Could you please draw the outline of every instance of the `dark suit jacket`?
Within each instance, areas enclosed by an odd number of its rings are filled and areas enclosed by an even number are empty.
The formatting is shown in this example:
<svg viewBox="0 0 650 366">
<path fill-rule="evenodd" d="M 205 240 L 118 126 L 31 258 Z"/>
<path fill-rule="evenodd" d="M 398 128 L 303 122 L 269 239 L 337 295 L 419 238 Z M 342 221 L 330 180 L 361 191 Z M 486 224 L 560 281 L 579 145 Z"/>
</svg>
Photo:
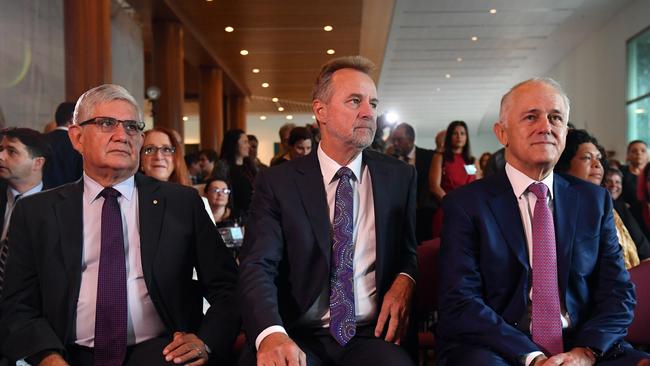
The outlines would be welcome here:
<svg viewBox="0 0 650 366">
<path fill-rule="evenodd" d="M 81 177 L 83 170 L 83 163 L 81 155 L 72 147 L 67 131 L 63 130 L 53 130 L 45 136 L 50 145 L 52 150 L 52 154 L 46 165 L 43 177 L 44 184 L 49 187 L 57 187 L 64 184 L 77 181 Z"/>
<path fill-rule="evenodd" d="M 238 290 L 242 309 L 244 329 L 250 342 L 254 342 L 262 330 L 273 325 L 283 325 L 290 332 L 295 321 L 307 311 L 329 281 L 331 242 L 331 227 L 325 189 L 315 148 L 310 155 L 262 171 L 258 174 L 241 256 Z M 384 295 L 400 271 L 407 273 L 415 278 L 417 262 L 414 229 L 416 176 L 414 168 L 391 157 L 371 151 L 363 151 L 363 161 L 367 166 L 371 176 L 375 213 L 376 237 L 376 280 L 378 312 Z"/>
<path fill-rule="evenodd" d="M 176 184 L 161 182 L 137 173 L 136 184 L 138 191 L 141 255 L 145 281 L 151 299 L 170 336 L 175 331 L 195 332 L 212 350 L 215 355 L 226 355 L 230 351 L 240 325 L 235 296 L 236 270 L 234 262 L 209 218 L 196 190 Z M 83 228 L 82 202 L 83 184 L 82 180 L 21 199 L 13 212 L 9 235 L 9 256 L 3 301 L 0 305 L 0 337 L 3 353 L 11 359 L 18 359 L 48 349 L 64 352 L 65 347 L 75 342 L 75 319 L 81 279 Z M 212 305 L 206 315 L 202 314 L 202 294 Z M 197 269 L 199 281 L 192 280 L 193 266 Z"/>
<path fill-rule="evenodd" d="M 517 201 L 504 170 L 496 174 L 451 192 L 443 201 L 445 216 L 440 257 L 439 337 L 441 357 L 448 350 L 459 344 L 482 345 L 515 363 L 520 356 L 539 349 L 529 337 L 528 325 L 523 325 L 522 319 L 527 319 L 529 300 L 529 284 L 531 273 L 525 236 Z M 558 259 L 558 277 L 561 301 L 565 304 L 572 328 L 565 332 L 565 345 L 567 349 L 580 346 L 606 351 L 623 338 L 632 319 L 635 295 L 628 273 L 625 269 L 612 215 L 612 203 L 606 190 L 577 178 L 554 174 L 554 217 Z"/>
<path fill-rule="evenodd" d="M 437 208 L 437 202 L 429 189 L 429 173 L 433 156 L 434 156 L 434 151 L 432 150 L 420 148 L 416 146 L 415 156 L 415 165 L 417 173 L 417 195 L 416 204 L 418 209 L 423 208 L 429 208 L 433 209 Z"/>
</svg>

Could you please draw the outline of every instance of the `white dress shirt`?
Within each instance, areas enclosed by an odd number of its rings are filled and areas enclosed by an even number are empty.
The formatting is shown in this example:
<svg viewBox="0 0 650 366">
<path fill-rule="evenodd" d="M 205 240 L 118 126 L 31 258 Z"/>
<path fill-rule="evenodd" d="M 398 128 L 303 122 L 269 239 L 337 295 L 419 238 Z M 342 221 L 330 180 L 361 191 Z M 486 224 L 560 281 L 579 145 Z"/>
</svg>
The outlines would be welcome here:
<svg viewBox="0 0 650 366">
<path fill-rule="evenodd" d="M 43 187 L 42 181 L 38 183 L 38 184 L 22 194 L 13 188 L 7 185 L 6 196 L 7 194 L 7 201 L 5 209 L 4 219 L 4 223 L 0 239 L 3 240 L 6 238 L 12 212 L 15 205 L 15 197 L 21 194 L 21 198 L 37 193 L 41 191 Z"/>
<path fill-rule="evenodd" d="M 532 247 L 533 243 L 532 224 L 533 215 L 537 198 L 533 193 L 528 191 L 528 187 L 533 183 L 540 183 L 521 172 L 508 163 L 506 163 L 505 169 L 507 177 L 511 184 L 515 195 L 517 199 L 522 222 L 524 228 L 528 250 L 529 264 L 532 270 Z M 540 182 L 547 186 L 549 192 L 548 203 L 549 207 L 553 210 L 553 199 L 554 195 L 553 186 L 553 171 L 549 175 Z M 562 314 L 560 314 L 563 329 L 568 328 L 570 323 L 564 304 L 561 302 L 561 308 Z M 525 365 L 529 365 L 535 357 L 544 354 L 541 352 L 532 352 L 525 357 Z M 532 284 L 529 293 L 529 298 L 532 298 Z"/>
<path fill-rule="evenodd" d="M 127 345 L 133 345 L 164 334 L 165 328 L 150 298 L 144 279 L 141 256 L 139 221 L 138 193 L 133 176 L 113 186 L 122 195 L 118 197 L 122 219 L 123 233 L 126 257 L 127 294 L 128 310 Z M 98 195 L 105 188 L 84 173 L 83 178 L 84 185 L 83 198 L 83 240 L 81 284 L 77 307 L 76 332 L 76 343 L 82 346 L 94 347 L 96 303 L 99 265 L 101 245 L 101 215 L 104 198 Z"/>
</svg>

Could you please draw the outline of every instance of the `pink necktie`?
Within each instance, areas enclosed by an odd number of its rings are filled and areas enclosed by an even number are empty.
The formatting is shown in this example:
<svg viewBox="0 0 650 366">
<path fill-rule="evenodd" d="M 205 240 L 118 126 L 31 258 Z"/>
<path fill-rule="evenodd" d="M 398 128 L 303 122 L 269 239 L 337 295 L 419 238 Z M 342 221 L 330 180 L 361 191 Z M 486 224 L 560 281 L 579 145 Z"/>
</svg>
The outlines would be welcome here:
<svg viewBox="0 0 650 366">
<path fill-rule="evenodd" d="M 532 333 L 533 341 L 549 356 L 558 354 L 563 352 L 561 313 L 558 286 L 556 245 L 553 216 L 547 202 L 548 187 L 542 183 L 533 183 L 527 189 L 537 196 L 532 223 L 533 238 L 532 261 Z"/>
</svg>

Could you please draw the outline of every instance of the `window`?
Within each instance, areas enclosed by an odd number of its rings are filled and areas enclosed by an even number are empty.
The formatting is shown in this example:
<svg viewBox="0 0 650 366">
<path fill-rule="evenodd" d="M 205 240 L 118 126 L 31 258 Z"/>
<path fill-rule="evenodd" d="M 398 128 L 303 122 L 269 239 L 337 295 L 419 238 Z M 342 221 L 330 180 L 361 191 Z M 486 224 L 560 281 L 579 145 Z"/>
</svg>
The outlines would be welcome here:
<svg viewBox="0 0 650 366">
<path fill-rule="evenodd" d="M 650 142 L 650 27 L 643 31 L 629 40 L 627 44 L 628 78 L 627 102 L 626 103 L 627 107 L 628 137 L 629 141 L 639 139 Z"/>
</svg>

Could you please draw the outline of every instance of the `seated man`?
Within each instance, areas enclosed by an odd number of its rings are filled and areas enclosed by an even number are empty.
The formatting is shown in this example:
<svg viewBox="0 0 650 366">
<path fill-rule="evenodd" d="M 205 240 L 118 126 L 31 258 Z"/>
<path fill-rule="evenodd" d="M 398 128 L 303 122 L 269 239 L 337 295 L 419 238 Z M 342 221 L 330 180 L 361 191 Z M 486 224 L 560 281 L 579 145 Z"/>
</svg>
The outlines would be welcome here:
<svg viewBox="0 0 650 366">
<path fill-rule="evenodd" d="M 259 172 L 242 250 L 238 288 L 245 329 L 250 345 L 244 349 L 240 365 L 361 365 L 409 365 L 413 363 L 400 344 L 407 325 L 417 263 L 414 225 L 416 175 L 414 167 L 386 155 L 363 150 L 372 143 L 376 127 L 377 94 L 375 85 L 368 73 L 372 63 L 361 57 L 349 57 L 333 60 L 324 66 L 314 88 L 312 106 L 321 131 L 322 141 L 311 155 Z"/>
<path fill-rule="evenodd" d="M 439 341 L 438 357 L 440 365 L 621 365 L 632 365 L 649 355 L 634 350 L 622 340 L 633 317 L 635 294 L 623 262 L 613 220 L 611 199 L 604 189 L 576 178 L 554 174 L 553 168 L 564 150 L 570 101 L 553 79 L 537 78 L 517 84 L 502 98 L 499 122 L 494 125 L 495 135 L 505 147 L 505 170 L 450 193 L 442 203 L 445 214 L 440 258 Z"/>
<path fill-rule="evenodd" d="M 228 355 L 240 326 L 235 297 L 236 266 L 212 224 L 195 189 L 159 181 L 136 173 L 143 140 L 142 112 L 134 98 L 121 86 L 103 85 L 85 92 L 77 103 L 69 133 L 73 146 L 83 157 L 84 173 L 80 181 L 20 199 L 13 212 L 8 236 L 9 250 L 5 286 L 0 311 L 0 339 L 2 352 L 12 360 L 26 358 L 31 365 L 134 365 L 205 364 L 209 358 Z M 204 317 L 202 312 L 203 296 L 211 305 Z M 192 280 L 193 268 L 198 272 L 198 282 Z"/>
</svg>

